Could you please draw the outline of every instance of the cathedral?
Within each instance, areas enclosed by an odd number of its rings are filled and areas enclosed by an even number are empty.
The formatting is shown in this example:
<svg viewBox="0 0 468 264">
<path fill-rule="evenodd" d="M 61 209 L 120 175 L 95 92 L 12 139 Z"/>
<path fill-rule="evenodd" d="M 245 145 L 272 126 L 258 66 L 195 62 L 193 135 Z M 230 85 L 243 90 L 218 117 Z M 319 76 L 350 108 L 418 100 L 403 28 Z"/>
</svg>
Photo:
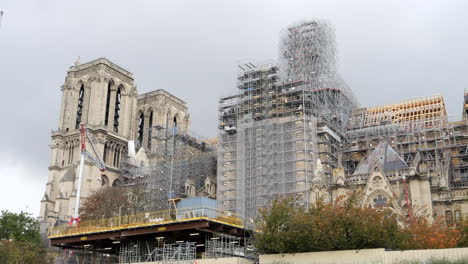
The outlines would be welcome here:
<svg viewBox="0 0 468 264">
<path fill-rule="evenodd" d="M 150 154 L 153 149 L 158 147 L 152 135 L 152 128 L 157 127 L 165 128 L 176 127 L 181 132 L 189 130 L 190 120 L 186 102 L 164 90 L 160 89 L 139 95 L 132 73 L 104 58 L 100 58 L 86 63 L 77 62 L 68 69 L 64 84 L 61 86 L 62 96 L 58 128 L 52 132 L 51 149 L 51 160 L 49 166 L 49 173 L 44 194 L 41 201 L 39 218 L 43 232 L 50 227 L 70 220 L 74 211 L 78 181 L 77 178 L 80 159 L 80 124 L 85 124 L 87 132 L 94 138 L 96 148 L 106 166 L 104 173 L 90 161 L 85 159 L 81 189 L 81 197 L 86 198 L 94 191 L 105 186 L 116 186 L 122 184 L 121 169 L 129 154 L 141 162 L 149 162 L 151 158 Z M 129 142 L 135 142 L 130 147 L 129 153 Z M 135 148 L 138 152 L 135 156 Z"/>
<path fill-rule="evenodd" d="M 58 128 L 52 132 L 49 174 L 41 204 L 39 218 L 43 233 L 50 227 L 68 222 L 73 216 L 77 194 L 80 157 L 80 125 L 84 124 L 88 133 L 92 136 L 98 156 L 105 164 L 106 170 L 102 171 L 89 160 L 85 160 L 80 197 L 84 199 L 102 187 L 145 183 L 157 202 L 152 210 L 165 209 L 168 198 L 184 198 L 200 196 L 216 199 L 218 210 L 234 212 L 246 219 L 255 217 L 255 212 L 270 205 L 273 199 L 289 195 L 297 196 L 297 206 L 310 207 L 320 199 L 331 202 L 353 189 L 360 189 L 364 195 L 362 205 L 376 208 L 387 207 L 403 217 L 425 216 L 429 219 L 443 217 L 449 225 L 462 221 L 468 213 L 468 93 L 465 92 L 462 119 L 453 121 L 448 117 L 443 97 L 438 95 L 410 100 L 395 104 L 360 109 L 352 97 L 335 89 L 317 89 L 304 82 L 277 83 L 278 67 L 270 65 L 263 68 L 253 65 L 239 76 L 239 94 L 220 99 L 219 139 L 200 140 L 189 135 L 190 118 L 186 102 L 161 89 L 143 94 L 137 92 L 132 73 L 104 58 L 85 63 L 76 62 L 68 71 L 62 89 L 61 107 Z"/>
</svg>

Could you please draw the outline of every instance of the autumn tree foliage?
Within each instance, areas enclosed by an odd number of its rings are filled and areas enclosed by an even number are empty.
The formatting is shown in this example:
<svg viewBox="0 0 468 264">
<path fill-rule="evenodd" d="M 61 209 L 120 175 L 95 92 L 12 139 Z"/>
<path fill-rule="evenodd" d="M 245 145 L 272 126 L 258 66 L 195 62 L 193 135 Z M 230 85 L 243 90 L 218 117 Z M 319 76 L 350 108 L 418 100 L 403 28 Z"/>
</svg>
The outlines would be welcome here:
<svg viewBox="0 0 468 264">
<path fill-rule="evenodd" d="M 294 206 L 294 198 L 288 198 L 276 200 L 271 208 L 260 211 L 260 217 L 257 221 L 257 227 L 259 231 L 255 236 L 255 245 L 258 251 L 264 254 L 287 253 L 333 250 L 344 250 L 374 248 L 407 249 L 440 248 L 455 247 L 460 239 L 459 231 L 455 229 L 444 226 L 443 221 L 437 221 L 431 224 L 424 218 L 417 218 L 412 222 L 404 225 L 390 209 L 365 207 L 360 203 L 362 197 L 356 192 L 352 192 L 346 197 L 340 197 L 332 203 L 318 203 L 307 210 Z"/>
<path fill-rule="evenodd" d="M 133 187 L 105 187 L 98 190 L 91 194 L 83 203 L 80 209 L 80 217 L 82 221 L 105 219 L 122 215 L 131 215 L 143 212 L 147 203 L 146 198 L 147 198 L 145 190 L 139 186 L 135 186 Z"/>
<path fill-rule="evenodd" d="M 443 217 L 436 218 L 433 223 L 429 223 L 427 219 L 423 217 L 417 217 L 407 224 L 402 231 L 405 237 L 400 244 L 400 247 L 407 249 L 427 249 L 450 248 L 456 247 L 462 238 L 460 230 L 454 227 L 447 226 Z"/>
</svg>

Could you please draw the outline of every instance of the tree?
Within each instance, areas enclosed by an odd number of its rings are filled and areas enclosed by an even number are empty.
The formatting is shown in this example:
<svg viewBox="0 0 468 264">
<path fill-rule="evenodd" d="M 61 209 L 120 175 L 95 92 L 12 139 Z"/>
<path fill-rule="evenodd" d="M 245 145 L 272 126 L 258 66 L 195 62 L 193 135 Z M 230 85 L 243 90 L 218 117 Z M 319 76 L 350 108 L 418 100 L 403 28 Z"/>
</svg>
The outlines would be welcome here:
<svg viewBox="0 0 468 264">
<path fill-rule="evenodd" d="M 463 238 L 460 229 L 448 226 L 444 223 L 444 219 L 441 217 L 437 218 L 433 223 L 429 223 L 425 217 L 417 217 L 406 226 L 403 231 L 405 238 L 400 245 L 404 249 L 427 249 L 450 248 L 456 247 Z"/>
<path fill-rule="evenodd" d="M 0 263 L 26 263 L 43 263 L 45 249 L 42 245 L 39 230 L 39 222 L 28 213 L 22 212 L 18 214 L 6 211 L 2 211 L 0 215 Z"/>
<path fill-rule="evenodd" d="M 261 218 L 257 220 L 257 227 L 259 231 L 255 236 L 255 247 L 259 252 L 268 254 L 279 253 L 302 252 L 309 251 L 309 243 L 304 243 L 310 230 L 307 230 L 307 222 L 300 219 L 305 216 L 299 212 L 301 210 L 293 206 L 294 200 L 291 198 L 274 200 L 271 210 L 260 210 Z"/>
<path fill-rule="evenodd" d="M 289 198 L 274 201 L 272 208 L 268 210 L 261 210 L 257 227 L 259 231 L 255 237 L 255 246 L 259 252 L 268 254 L 277 253 L 290 253 L 314 251 L 356 249 L 393 246 L 400 235 L 396 217 L 388 210 L 379 210 L 361 207 L 357 193 L 351 193 L 347 199 L 341 197 L 331 204 L 320 202 L 306 210 L 294 206 L 294 199 Z"/>
<path fill-rule="evenodd" d="M 460 223 L 458 227 L 457 227 L 460 233 L 460 239 L 458 243 L 458 246 L 461 247 L 468 247 L 468 221 L 464 221 Z"/>
<path fill-rule="evenodd" d="M 411 249 L 447 248 L 456 246 L 462 238 L 458 229 L 445 226 L 441 218 L 430 224 L 425 217 L 416 218 L 411 222 L 403 226 L 394 212 L 388 208 L 379 208 L 363 207 L 361 203 L 363 197 L 357 192 L 352 192 L 346 196 L 339 197 L 332 203 L 327 204 L 320 201 L 306 210 L 294 206 L 294 199 L 290 198 L 275 200 L 271 208 L 260 210 L 260 217 L 257 221 L 257 227 L 259 231 L 255 236 L 254 244 L 259 252 L 264 254 L 289 253 L 330 250 L 346 250 L 372 248 Z"/>
<path fill-rule="evenodd" d="M 10 212 L 8 211 L 2 210 L 0 216 L 0 240 L 26 241 L 32 243 L 36 245 L 40 245 L 41 241 L 39 230 L 39 222 L 28 213 L 24 212 L 20 212 L 19 214 Z"/>
<path fill-rule="evenodd" d="M 123 187 L 105 187 L 98 190 L 91 194 L 83 203 L 80 209 L 80 216 L 81 220 L 94 220 L 111 218 L 121 215 L 131 215 L 143 212 L 146 207 L 146 193 L 143 187 L 139 186 L 129 187 Z"/>
<path fill-rule="evenodd" d="M 319 202 L 316 206 L 312 206 L 307 214 L 310 215 L 309 225 L 313 232 L 314 236 L 310 237 L 320 246 L 328 250 L 337 250 L 356 249 L 386 247 L 394 248 L 397 246 L 395 242 L 401 238 L 401 234 L 399 228 L 396 215 L 389 209 L 376 209 L 369 207 L 363 207 L 360 203 L 362 196 L 357 192 L 352 192 L 346 197 L 342 196 L 337 198 L 333 203 L 326 204 Z"/>
</svg>

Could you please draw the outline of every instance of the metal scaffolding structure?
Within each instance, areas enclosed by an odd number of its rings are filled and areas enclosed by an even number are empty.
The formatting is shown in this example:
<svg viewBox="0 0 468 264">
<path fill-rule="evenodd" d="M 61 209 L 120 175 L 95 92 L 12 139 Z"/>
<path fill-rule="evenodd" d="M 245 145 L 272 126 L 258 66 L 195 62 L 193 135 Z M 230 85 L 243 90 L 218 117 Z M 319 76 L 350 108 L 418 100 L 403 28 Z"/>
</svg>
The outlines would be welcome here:
<svg viewBox="0 0 468 264">
<path fill-rule="evenodd" d="M 346 135 L 348 139 L 343 158 L 345 173 L 350 181 L 353 181 L 358 163 L 383 140 L 389 143 L 399 154 L 409 167 L 417 158 L 422 160 L 425 170 L 431 172 L 431 187 L 452 188 L 464 187 L 468 186 L 468 141 L 464 139 L 468 126 L 467 120 L 463 119 L 453 122 L 447 115 L 444 101 L 442 96 L 430 96 L 432 97 L 418 98 L 400 103 L 369 108 L 355 109 L 349 124 L 349 129 Z"/>
<path fill-rule="evenodd" d="M 273 199 L 282 196 L 294 195 L 298 206 L 309 206 L 309 190 L 317 168 L 318 160 L 322 165 L 324 175 L 331 175 L 332 170 L 338 166 L 340 145 L 344 139 L 347 124 L 352 110 L 358 106 L 353 94 L 337 74 L 333 31 L 326 21 L 314 21 L 300 23 L 286 29 L 281 42 L 280 59 L 281 63 L 268 62 L 260 64 L 246 63 L 239 66 L 237 93 L 220 99 L 219 114 L 220 142 L 218 152 L 218 191 L 217 196 L 221 210 L 232 211 L 244 217 L 246 226 L 252 226 L 259 209 L 268 207 Z"/>
<path fill-rule="evenodd" d="M 213 237 L 207 237 L 205 244 L 205 257 L 210 259 L 217 258 L 223 258 L 245 256 L 244 247 L 241 246 L 241 238 L 234 236 L 229 235 L 220 233 L 213 233 Z"/>
<path fill-rule="evenodd" d="M 125 241 L 120 243 L 119 263 L 128 263 L 151 262 L 157 262 L 163 264 L 193 264 L 196 258 L 196 243 L 192 242 L 178 243 L 167 244 L 157 240 L 153 242 L 147 240 L 145 241 Z"/>
<path fill-rule="evenodd" d="M 128 186 L 139 185 L 143 186 L 147 190 L 148 198 L 148 204 L 146 210 L 154 210 L 167 209 L 173 206 L 167 200 L 174 199 L 183 198 L 196 195 L 195 191 L 201 191 L 203 196 L 207 196 L 213 198 L 209 190 L 211 186 L 207 185 L 207 179 L 215 183 L 216 173 L 216 141 L 211 140 L 202 140 L 187 133 L 179 131 L 176 126 L 169 128 L 156 127 L 152 127 L 153 133 L 152 141 L 155 146 L 154 151 L 147 153 L 149 160 L 146 164 L 136 164 L 135 158 L 131 158 L 125 162 L 122 171 L 123 183 Z"/>
<path fill-rule="evenodd" d="M 83 250 L 69 249 L 60 249 L 58 256 L 56 256 L 54 260 L 54 264 L 96 264 L 100 263 L 105 264 L 109 264 L 118 262 L 117 256 L 104 252 L 97 252 L 91 248 L 91 245 L 90 245 Z"/>
</svg>

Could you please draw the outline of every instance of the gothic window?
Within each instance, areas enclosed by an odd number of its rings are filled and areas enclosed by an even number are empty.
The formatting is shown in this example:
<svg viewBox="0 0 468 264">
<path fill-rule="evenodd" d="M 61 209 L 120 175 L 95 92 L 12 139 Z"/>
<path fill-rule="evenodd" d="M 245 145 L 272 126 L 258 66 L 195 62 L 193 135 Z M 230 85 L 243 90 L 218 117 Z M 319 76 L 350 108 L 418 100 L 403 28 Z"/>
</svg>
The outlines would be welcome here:
<svg viewBox="0 0 468 264">
<path fill-rule="evenodd" d="M 109 82 L 107 92 L 106 108 L 105 115 L 105 126 L 107 126 L 108 125 L 109 117 L 110 102 L 111 96 L 111 82 Z"/>
<path fill-rule="evenodd" d="M 455 221 L 458 225 L 461 221 L 461 215 L 460 210 L 456 210 L 454 213 L 455 219 Z"/>
<path fill-rule="evenodd" d="M 104 163 L 107 163 L 107 158 L 109 149 L 108 148 L 108 143 L 106 142 L 105 146 L 104 144 L 104 148 L 103 159 Z"/>
<path fill-rule="evenodd" d="M 118 179 L 117 179 L 112 183 L 112 187 L 115 187 L 122 186 L 122 182 Z"/>
<path fill-rule="evenodd" d="M 448 226 L 451 226 L 453 223 L 453 216 L 452 211 L 448 210 L 445 213 L 446 222 Z"/>
<path fill-rule="evenodd" d="M 117 89 L 115 103 L 114 121 L 114 127 L 113 131 L 117 133 L 118 132 L 119 122 L 119 118 L 121 103 L 121 91 L 120 87 Z"/>
<path fill-rule="evenodd" d="M 101 178 L 101 186 L 103 187 L 107 186 L 105 187 L 109 186 L 109 180 L 107 176 L 106 175 L 102 175 Z"/>
<path fill-rule="evenodd" d="M 112 165 L 115 167 L 116 167 L 118 154 L 119 148 L 120 147 L 116 147 L 113 157 L 113 161 Z"/>
<path fill-rule="evenodd" d="M 119 166 L 120 162 L 120 159 L 121 147 L 119 147 L 117 153 L 116 163 L 115 167 L 118 168 L 119 168 L 120 164 Z"/>
<path fill-rule="evenodd" d="M 137 135 L 138 135 L 137 139 L 138 143 L 138 147 L 141 147 L 143 143 L 144 127 L 144 115 L 145 114 L 141 113 L 139 119 L 138 131 Z"/>
<path fill-rule="evenodd" d="M 379 208 L 383 207 L 387 205 L 388 199 L 384 196 L 380 194 L 378 194 L 373 200 L 373 207 L 375 208 Z"/>
<path fill-rule="evenodd" d="M 152 150 L 151 149 L 152 139 L 152 134 L 153 118 L 153 111 L 151 111 L 150 114 L 149 118 L 148 131 L 148 151 Z"/>
<path fill-rule="evenodd" d="M 173 121 L 173 132 L 172 130 L 173 134 L 177 134 L 177 128 L 178 130 L 177 125 L 177 118 L 178 117 L 174 116 Z"/>
<path fill-rule="evenodd" d="M 77 114 L 76 118 L 76 122 L 75 129 L 78 129 L 81 123 L 82 119 L 83 106 L 84 98 L 84 85 L 82 85 L 80 89 L 78 101 Z"/>
</svg>

